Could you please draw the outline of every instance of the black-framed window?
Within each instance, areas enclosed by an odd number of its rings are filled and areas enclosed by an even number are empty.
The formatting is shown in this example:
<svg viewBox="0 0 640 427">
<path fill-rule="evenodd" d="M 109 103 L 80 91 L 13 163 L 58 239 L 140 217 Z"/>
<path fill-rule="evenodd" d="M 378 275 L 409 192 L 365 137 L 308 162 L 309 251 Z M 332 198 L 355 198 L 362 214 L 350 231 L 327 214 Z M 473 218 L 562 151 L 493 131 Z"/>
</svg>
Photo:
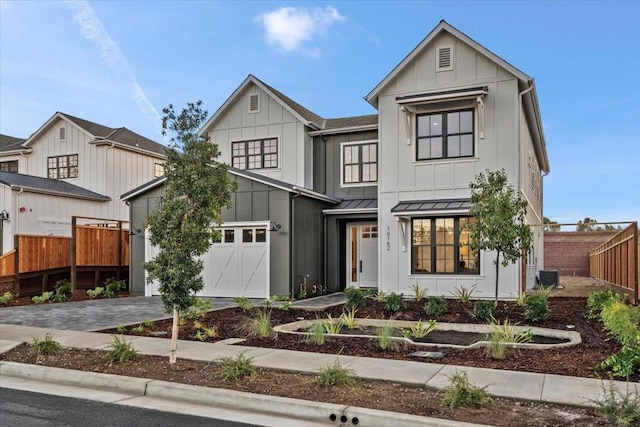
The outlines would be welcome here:
<svg viewBox="0 0 640 427">
<path fill-rule="evenodd" d="M 278 167 L 278 142 L 277 138 L 269 138 L 256 140 L 235 142 L 232 143 L 232 166 L 241 169 L 266 169 Z"/>
<path fill-rule="evenodd" d="M 13 160 L 11 161 L 4 161 L 0 162 L 0 172 L 3 172 L 18 173 L 18 160 Z"/>
<path fill-rule="evenodd" d="M 343 175 L 343 183 L 347 184 L 377 182 L 378 171 L 377 164 L 377 143 L 350 144 L 346 144 L 342 145 Z"/>
<path fill-rule="evenodd" d="M 411 274 L 463 274 L 476 275 L 480 274 L 479 259 L 479 254 L 471 249 L 469 233 L 467 229 L 467 224 L 475 220 L 471 217 L 441 217 L 437 218 L 413 218 L 411 230 L 412 234 L 411 269 Z"/>
<path fill-rule="evenodd" d="M 47 177 L 51 179 L 57 179 L 78 178 L 78 154 L 73 155 L 68 155 L 48 157 L 47 164 L 48 172 Z"/>
<path fill-rule="evenodd" d="M 474 157 L 474 113 L 472 109 L 416 115 L 416 160 L 427 160 L 451 158 Z"/>
</svg>

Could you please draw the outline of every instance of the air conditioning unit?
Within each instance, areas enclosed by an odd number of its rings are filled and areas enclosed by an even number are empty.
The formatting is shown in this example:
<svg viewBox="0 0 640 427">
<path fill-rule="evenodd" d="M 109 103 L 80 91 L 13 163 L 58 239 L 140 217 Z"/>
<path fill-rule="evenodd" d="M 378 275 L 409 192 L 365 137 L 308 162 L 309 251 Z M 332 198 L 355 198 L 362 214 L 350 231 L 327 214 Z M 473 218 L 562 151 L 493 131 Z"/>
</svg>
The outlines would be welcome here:
<svg viewBox="0 0 640 427">
<path fill-rule="evenodd" d="M 540 270 L 539 277 L 540 285 L 545 287 L 554 286 L 558 287 L 560 283 L 559 278 L 559 270 L 549 269 L 551 270 Z"/>
</svg>

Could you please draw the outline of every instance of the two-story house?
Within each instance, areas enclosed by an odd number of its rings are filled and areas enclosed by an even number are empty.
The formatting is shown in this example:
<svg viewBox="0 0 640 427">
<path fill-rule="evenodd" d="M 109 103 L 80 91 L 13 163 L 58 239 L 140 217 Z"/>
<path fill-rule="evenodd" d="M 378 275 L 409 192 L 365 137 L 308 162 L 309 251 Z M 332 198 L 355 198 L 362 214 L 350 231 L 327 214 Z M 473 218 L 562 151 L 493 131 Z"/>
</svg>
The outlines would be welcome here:
<svg viewBox="0 0 640 427">
<path fill-rule="evenodd" d="M 478 298 L 493 296 L 495 253 L 473 253 L 465 226 L 470 220 L 470 182 L 483 170 L 505 169 L 511 184 L 529 201 L 527 222 L 542 223 L 542 176 L 549 168 L 534 80 L 447 23 L 443 21 L 365 97 L 379 113 L 373 115 L 327 119 L 307 109 L 250 74 L 200 131 L 220 146 L 221 161 L 231 166 L 230 173 L 239 183 L 232 208 L 223 213 L 222 240 L 214 243 L 205 263 L 205 295 L 261 297 L 276 294 L 297 294 L 317 283 L 333 291 L 355 286 L 409 294 L 414 283 L 436 295 L 449 295 L 457 286 L 476 287 Z M 500 298 L 509 298 L 532 286 L 535 272 L 543 268 L 541 230 L 533 227 L 534 245 L 527 258 L 501 272 Z M 157 179 L 122 196 L 131 204 L 132 227 L 141 228 L 145 217 L 162 195 L 162 179 Z M 131 244 L 131 282 L 133 292 L 154 294 L 154 286 L 144 287 L 144 269 L 136 267 L 155 254 L 142 233 Z"/>
<path fill-rule="evenodd" d="M 162 174 L 166 155 L 164 146 L 125 128 L 111 128 L 66 114 L 57 112 L 26 140 L 0 135 L 0 211 L 5 213 L 0 228 L 0 254 L 13 249 L 14 234 L 33 234 L 70 236 L 71 216 L 79 216 L 129 221 L 129 208 L 118 198 L 121 194 Z"/>
</svg>

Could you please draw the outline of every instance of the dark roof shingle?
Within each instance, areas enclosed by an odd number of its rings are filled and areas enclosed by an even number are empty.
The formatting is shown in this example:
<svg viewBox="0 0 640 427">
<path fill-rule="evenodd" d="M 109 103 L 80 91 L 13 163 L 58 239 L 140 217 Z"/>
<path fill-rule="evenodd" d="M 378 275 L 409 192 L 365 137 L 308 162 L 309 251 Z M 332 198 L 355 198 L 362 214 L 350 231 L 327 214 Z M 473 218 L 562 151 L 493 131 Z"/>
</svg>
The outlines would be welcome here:
<svg viewBox="0 0 640 427">
<path fill-rule="evenodd" d="M 368 115 L 349 117 L 327 119 L 326 123 L 325 130 L 334 129 L 338 129 L 356 127 L 361 126 L 378 125 L 378 114 L 371 114 L 373 115 Z"/>
<path fill-rule="evenodd" d="M 0 152 L 4 152 L 16 150 L 22 148 L 20 144 L 24 143 L 25 139 L 18 138 L 6 135 L 0 134 Z"/>
<path fill-rule="evenodd" d="M 53 193 L 65 196 L 100 201 L 110 201 L 111 198 L 78 186 L 69 183 L 64 181 L 16 173 L 0 172 L 0 183 L 8 186 L 12 188 L 23 188 L 27 191 L 31 191 L 51 194 Z"/>
</svg>

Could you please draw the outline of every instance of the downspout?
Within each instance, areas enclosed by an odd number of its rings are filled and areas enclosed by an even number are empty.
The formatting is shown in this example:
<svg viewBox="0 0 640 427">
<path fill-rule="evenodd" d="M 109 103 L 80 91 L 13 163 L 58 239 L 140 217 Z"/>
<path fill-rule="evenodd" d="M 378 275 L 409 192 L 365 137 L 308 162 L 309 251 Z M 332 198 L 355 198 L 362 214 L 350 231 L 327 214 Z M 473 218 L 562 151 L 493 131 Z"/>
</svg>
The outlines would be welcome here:
<svg viewBox="0 0 640 427">
<path fill-rule="evenodd" d="M 523 99 L 524 95 L 532 91 L 534 87 L 530 79 L 527 83 L 528 83 L 528 88 L 520 92 L 518 98 L 518 158 L 518 190 L 522 192 L 521 184 L 522 164 L 523 160 L 522 155 L 522 118 L 524 114 L 523 107 Z M 519 270 L 522 271 L 522 262 L 525 262 L 525 267 L 527 262 L 521 258 L 520 263 Z M 519 294 L 522 292 L 523 284 L 521 282 L 519 288 L 518 286 Z M 518 275 L 520 282 L 522 279 L 522 274 L 519 273 Z M 526 276 L 524 286 L 526 290 Z"/>
<path fill-rule="evenodd" d="M 292 296 L 295 296 L 295 259 L 296 255 L 295 248 L 296 250 L 295 240 L 296 236 L 295 235 L 295 199 L 301 195 L 299 191 L 291 197 L 290 214 L 289 224 L 290 240 L 290 257 L 289 257 L 291 265 L 290 267 L 291 283 L 291 288 Z"/>
</svg>

